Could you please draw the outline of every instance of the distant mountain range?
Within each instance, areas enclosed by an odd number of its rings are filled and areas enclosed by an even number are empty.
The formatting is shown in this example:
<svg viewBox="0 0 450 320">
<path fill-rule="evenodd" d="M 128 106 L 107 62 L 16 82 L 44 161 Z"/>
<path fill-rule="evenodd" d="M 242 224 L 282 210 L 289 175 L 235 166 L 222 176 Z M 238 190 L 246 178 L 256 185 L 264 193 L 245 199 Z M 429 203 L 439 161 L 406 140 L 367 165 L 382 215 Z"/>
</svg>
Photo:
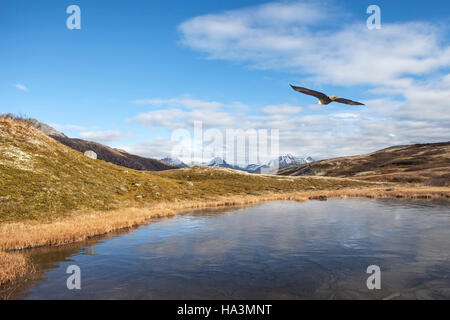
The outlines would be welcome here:
<svg viewBox="0 0 450 320">
<path fill-rule="evenodd" d="M 249 164 L 245 166 L 234 165 L 227 163 L 222 157 L 216 157 L 205 163 L 191 163 L 187 164 L 177 158 L 170 157 L 166 157 L 160 160 L 142 157 L 136 155 L 130 154 L 123 150 L 109 147 L 100 143 L 73 138 L 70 138 L 48 125 L 40 122 L 34 119 L 28 119 L 29 123 L 37 129 L 61 143 L 73 149 L 83 153 L 90 150 L 96 153 L 99 160 L 103 160 L 118 165 L 136 170 L 155 171 L 167 170 L 201 165 L 213 167 L 220 167 L 249 172 L 250 173 L 276 173 L 278 169 L 282 168 L 310 163 L 315 161 L 311 157 L 301 158 L 289 154 L 283 155 L 264 164 Z"/>
<path fill-rule="evenodd" d="M 265 173 L 276 172 L 277 169 L 295 165 L 307 164 L 316 161 L 310 157 L 302 158 L 294 156 L 290 154 L 285 154 L 287 155 L 282 155 L 277 158 L 272 160 L 267 163 L 263 164 L 249 164 L 245 166 L 233 165 L 226 162 L 223 158 L 219 157 L 214 158 L 208 162 L 200 163 L 195 163 L 187 164 L 177 158 L 167 157 L 160 160 L 170 164 L 179 167 L 187 167 L 197 165 L 201 165 L 213 167 L 220 167 L 227 168 L 244 171 L 251 173 Z"/>
<path fill-rule="evenodd" d="M 168 157 L 166 157 L 160 160 L 168 164 L 179 167 L 181 168 L 188 167 L 188 165 L 182 162 L 180 159 L 176 158 Z"/>
</svg>

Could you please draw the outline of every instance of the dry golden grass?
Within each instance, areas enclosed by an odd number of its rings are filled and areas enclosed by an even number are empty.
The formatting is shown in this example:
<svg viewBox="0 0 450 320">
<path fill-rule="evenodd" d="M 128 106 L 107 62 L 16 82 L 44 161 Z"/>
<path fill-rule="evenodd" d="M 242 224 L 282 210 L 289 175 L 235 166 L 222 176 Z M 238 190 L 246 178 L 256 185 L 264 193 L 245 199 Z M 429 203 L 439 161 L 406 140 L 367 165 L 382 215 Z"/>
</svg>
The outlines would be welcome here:
<svg viewBox="0 0 450 320">
<path fill-rule="evenodd" d="M 0 284 L 12 281 L 17 278 L 26 275 L 31 269 L 32 271 L 32 266 L 28 263 L 27 259 L 24 254 L 13 252 L 8 253 L 0 251 Z"/>
<path fill-rule="evenodd" d="M 340 198 L 351 197 L 383 198 L 428 199 L 434 199 L 439 198 L 446 199 L 450 199 L 450 187 L 431 187 L 417 185 L 413 186 L 396 185 L 389 187 L 373 187 L 353 189 L 353 188 L 337 190 L 328 190 L 311 192 L 308 197 L 310 199 L 317 199 L 321 194 L 329 198 L 342 197 Z"/>
<path fill-rule="evenodd" d="M 60 219 L 46 223 L 32 221 L 0 224 L 0 250 L 8 251 L 43 246 L 61 245 L 80 241 L 121 229 L 134 227 L 146 223 L 151 219 L 161 217 L 171 216 L 182 211 L 193 209 L 211 208 L 251 204 L 264 201 L 287 200 L 301 200 L 305 201 L 308 199 L 305 195 L 292 193 L 286 194 L 270 194 L 258 196 L 250 195 L 242 196 L 218 197 L 214 200 L 180 201 L 159 203 L 147 208 L 127 208 L 101 212 L 78 212 Z"/>
<path fill-rule="evenodd" d="M 9 252 L 0 252 L 0 284 L 14 279 L 25 274 L 32 266 L 27 265 L 25 257 L 13 250 L 43 246 L 63 245 L 84 240 L 118 230 L 129 228 L 148 223 L 151 218 L 170 216 L 186 210 L 253 204 L 260 202 L 284 200 L 306 201 L 310 199 L 317 199 L 324 200 L 328 198 L 339 197 L 396 198 L 426 199 L 439 198 L 450 199 L 450 188 L 440 187 L 410 187 L 396 186 L 389 188 L 374 187 L 354 189 L 327 190 L 307 191 L 273 194 L 232 196 L 228 197 L 217 197 L 213 200 L 179 201 L 159 203 L 149 208 L 132 208 L 101 212 L 78 212 L 49 223 L 33 221 L 11 223 L 0 225 L 0 250 Z"/>
</svg>

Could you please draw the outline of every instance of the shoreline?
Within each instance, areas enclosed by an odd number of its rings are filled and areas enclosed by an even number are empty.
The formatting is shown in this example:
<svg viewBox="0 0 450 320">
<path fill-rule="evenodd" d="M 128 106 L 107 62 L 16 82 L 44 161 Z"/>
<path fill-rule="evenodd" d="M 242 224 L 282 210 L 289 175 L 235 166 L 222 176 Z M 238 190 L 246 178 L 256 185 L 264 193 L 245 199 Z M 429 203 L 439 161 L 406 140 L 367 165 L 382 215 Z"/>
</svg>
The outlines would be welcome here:
<svg viewBox="0 0 450 320">
<path fill-rule="evenodd" d="M 0 285 L 16 280 L 34 270 L 27 257 L 21 250 L 47 246 L 58 246 L 82 241 L 116 231 L 124 230 L 149 223 L 151 219 L 162 217 L 168 217 L 191 210 L 211 209 L 255 204 L 264 202 L 288 200 L 293 201 L 324 200 L 332 198 L 362 197 L 375 199 L 380 198 L 403 199 L 443 199 L 450 200 L 450 187 L 425 187 L 395 186 L 348 188 L 333 190 L 316 190 L 279 193 L 264 193 L 257 195 L 243 195 L 223 196 L 212 199 L 202 199 L 191 201 L 159 202 L 150 207 L 138 208 L 126 208 L 103 212 L 97 211 L 77 211 L 64 218 L 60 218 L 50 222 L 42 222 L 30 221 L 0 224 Z"/>
</svg>

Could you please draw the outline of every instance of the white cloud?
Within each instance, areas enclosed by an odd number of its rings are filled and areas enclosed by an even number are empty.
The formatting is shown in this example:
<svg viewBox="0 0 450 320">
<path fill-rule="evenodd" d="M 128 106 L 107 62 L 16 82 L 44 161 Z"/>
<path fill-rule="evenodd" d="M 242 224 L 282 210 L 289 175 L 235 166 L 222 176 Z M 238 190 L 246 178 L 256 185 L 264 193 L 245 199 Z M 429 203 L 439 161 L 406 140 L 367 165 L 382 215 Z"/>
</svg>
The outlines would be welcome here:
<svg viewBox="0 0 450 320">
<path fill-rule="evenodd" d="M 179 128 L 190 127 L 194 121 L 202 121 L 204 126 L 214 127 L 233 126 L 237 120 L 235 114 L 241 110 L 245 110 L 249 107 L 239 102 L 234 102 L 227 104 L 214 101 L 200 100 L 187 97 L 180 98 L 160 99 L 154 99 L 134 100 L 135 103 L 157 107 L 158 109 L 139 114 L 133 119 L 146 126 L 153 127 L 164 127 L 173 130 Z"/>
<path fill-rule="evenodd" d="M 223 107 L 223 104 L 218 102 L 212 101 L 207 101 L 194 99 L 187 97 L 182 98 L 160 99 L 150 99 L 136 100 L 133 102 L 137 104 L 168 107 L 185 107 L 191 109 L 199 108 L 206 109 L 217 109 Z"/>
<path fill-rule="evenodd" d="M 18 83 L 16 85 L 15 83 L 15 88 L 19 89 L 17 90 L 26 91 L 24 92 L 28 91 L 28 89 L 25 85 Z"/>
<path fill-rule="evenodd" d="M 171 155 L 171 151 L 173 147 L 178 143 L 166 138 L 159 137 L 150 141 L 137 143 L 133 145 L 120 148 L 132 154 L 138 154 L 145 157 L 156 158 L 160 159 Z"/>
<path fill-rule="evenodd" d="M 202 121 L 204 126 L 214 126 L 218 127 L 229 126 L 233 126 L 236 121 L 235 116 L 227 112 L 212 110 L 200 110 L 196 109 L 192 110 L 184 111 L 180 109 L 161 109 L 137 115 L 134 119 L 145 126 L 156 127 L 161 126 L 172 130 L 174 129 L 188 127 L 195 121 Z"/>
<path fill-rule="evenodd" d="M 157 110 L 144 113 L 137 115 L 134 119 L 143 125 L 152 127 L 161 126 L 170 129 L 176 129 L 181 127 L 185 125 L 185 112 L 180 109 L 160 109 L 162 110 Z"/>
<path fill-rule="evenodd" d="M 359 114 L 353 113 L 344 112 L 340 113 L 334 114 L 332 116 L 341 120 L 349 119 L 351 120 L 355 119 L 359 117 Z"/>
<path fill-rule="evenodd" d="M 433 80 L 431 80 L 424 84 L 414 84 L 403 90 L 403 94 L 406 100 L 402 108 L 398 109 L 397 117 L 402 118 L 420 120 L 434 120 L 440 122 L 445 121 L 450 122 L 450 115 L 449 111 L 450 103 L 450 83 L 446 82 L 447 75 Z"/>
<path fill-rule="evenodd" d="M 117 130 L 110 130 L 106 131 L 97 131 L 81 132 L 80 135 L 82 138 L 91 140 L 99 142 L 109 142 L 120 139 L 121 137 L 121 132 Z"/>
<path fill-rule="evenodd" d="M 314 79 L 339 85 L 354 84 L 398 85 L 405 76 L 427 74 L 440 68 L 450 66 L 450 47 L 440 41 L 442 34 L 447 32 L 429 23 L 411 23 L 383 24 L 381 30 L 368 30 L 363 19 L 359 24 L 344 24 L 340 21 L 333 22 L 329 13 L 323 11 L 323 6 L 319 7 L 317 2 L 306 2 L 272 3 L 252 8 L 240 9 L 217 14 L 210 14 L 196 17 L 182 23 L 179 27 L 182 37 L 182 42 L 193 49 L 206 53 L 209 58 L 241 61 L 258 68 L 284 70 L 307 73 Z M 326 32 L 314 22 L 327 24 Z M 340 14 L 340 11 L 333 11 L 333 14 Z"/>
<path fill-rule="evenodd" d="M 298 26 L 316 25 L 330 18 L 326 10 L 307 3 L 278 3 L 274 2 L 258 6 L 215 14 L 211 14 L 195 17 L 181 24 L 179 28 L 183 36 L 182 40 L 187 46 L 206 52 L 213 58 L 218 58 L 244 60 L 254 58 L 259 55 L 259 59 L 268 58 L 266 52 L 260 50 L 263 49 L 271 54 L 281 51 L 287 51 L 299 49 L 304 43 L 304 39 L 285 32 L 286 27 L 292 28 L 295 34 L 300 33 L 302 28 Z"/>
<path fill-rule="evenodd" d="M 262 112 L 266 114 L 274 114 L 291 115 L 296 114 L 302 112 L 302 108 L 299 106 L 295 106 L 287 104 L 283 104 L 281 105 L 272 105 L 262 108 Z"/>
</svg>

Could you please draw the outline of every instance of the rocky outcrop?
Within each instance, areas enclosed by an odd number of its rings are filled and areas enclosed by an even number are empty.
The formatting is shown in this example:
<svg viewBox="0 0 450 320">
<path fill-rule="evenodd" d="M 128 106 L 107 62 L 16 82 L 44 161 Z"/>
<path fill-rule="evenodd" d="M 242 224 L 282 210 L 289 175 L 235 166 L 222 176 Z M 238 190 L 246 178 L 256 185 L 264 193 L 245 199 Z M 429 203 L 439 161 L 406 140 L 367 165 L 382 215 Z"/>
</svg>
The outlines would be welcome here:
<svg viewBox="0 0 450 320">
<path fill-rule="evenodd" d="M 58 131 L 52 127 L 46 124 L 40 122 L 35 119 L 27 119 L 28 123 L 29 123 L 35 128 L 39 130 L 45 134 L 49 136 L 66 137 L 64 134 Z"/>
</svg>

